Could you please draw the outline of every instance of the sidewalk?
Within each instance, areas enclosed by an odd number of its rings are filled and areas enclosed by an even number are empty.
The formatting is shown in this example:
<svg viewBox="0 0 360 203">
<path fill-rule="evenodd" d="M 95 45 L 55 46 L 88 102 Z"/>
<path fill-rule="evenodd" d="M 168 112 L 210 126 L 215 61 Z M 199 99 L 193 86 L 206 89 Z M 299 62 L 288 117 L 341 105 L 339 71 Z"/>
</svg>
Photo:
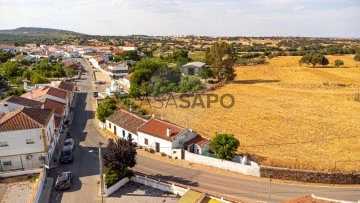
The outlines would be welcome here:
<svg viewBox="0 0 360 203">
<path fill-rule="evenodd" d="M 47 176 L 44 187 L 39 200 L 40 203 L 48 203 L 50 202 L 50 198 L 52 193 L 54 182 L 54 178 L 48 177 Z"/>
</svg>

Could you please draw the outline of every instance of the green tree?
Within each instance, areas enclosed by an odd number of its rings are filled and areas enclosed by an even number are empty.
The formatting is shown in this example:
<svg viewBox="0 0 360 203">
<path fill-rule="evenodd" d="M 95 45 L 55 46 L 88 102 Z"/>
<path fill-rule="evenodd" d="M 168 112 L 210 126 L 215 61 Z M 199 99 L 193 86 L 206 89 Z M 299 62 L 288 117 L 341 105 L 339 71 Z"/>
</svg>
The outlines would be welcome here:
<svg viewBox="0 0 360 203">
<path fill-rule="evenodd" d="M 136 164 L 136 143 L 132 142 L 132 140 L 124 139 L 109 139 L 108 145 L 107 146 L 107 150 L 103 157 L 104 159 L 104 166 L 113 170 L 120 170 L 122 171 L 130 167 L 134 167 Z"/>
<path fill-rule="evenodd" d="M 214 75 L 211 69 L 209 68 L 203 68 L 198 74 L 199 77 L 206 80 L 213 77 Z"/>
<path fill-rule="evenodd" d="M 319 63 L 321 65 L 324 67 L 324 66 L 329 64 L 329 60 L 324 56 L 322 56 Z"/>
<path fill-rule="evenodd" d="M 30 80 L 32 84 L 39 84 L 48 83 L 51 81 L 49 80 L 43 76 L 35 72 L 32 72 L 32 74 Z"/>
<path fill-rule="evenodd" d="M 9 80 L 13 77 L 15 77 L 22 76 L 22 72 L 23 72 L 18 62 L 17 62 L 8 61 L 2 64 L 1 65 L 1 74 L 5 79 Z"/>
<path fill-rule="evenodd" d="M 311 52 L 306 54 L 299 60 L 299 64 L 305 64 L 309 65 L 311 64 L 314 68 L 317 64 L 325 66 L 329 64 L 329 62 L 328 60 L 323 54 L 315 52 Z"/>
<path fill-rule="evenodd" d="M 16 88 L 10 91 L 6 92 L 5 97 L 7 97 L 15 95 L 19 96 L 27 92 L 26 91 L 24 88 Z"/>
<path fill-rule="evenodd" d="M 102 122 L 105 122 L 106 118 L 114 113 L 117 107 L 116 106 L 116 101 L 112 100 L 108 100 L 98 106 L 97 111 L 97 115 L 98 119 Z"/>
<path fill-rule="evenodd" d="M 207 64 L 209 64 L 213 72 L 221 82 L 223 80 L 227 81 L 231 81 L 235 79 L 236 75 L 234 67 L 234 65 L 237 59 L 237 56 L 235 51 L 231 45 L 225 42 L 215 42 L 210 49 L 209 54 L 208 52 L 205 56 L 205 60 Z"/>
<path fill-rule="evenodd" d="M 232 160 L 237 150 L 240 145 L 240 142 L 235 138 L 233 134 L 221 133 L 216 133 L 215 137 L 211 140 L 210 146 L 212 151 L 214 152 L 217 157 L 221 159 Z"/>
<path fill-rule="evenodd" d="M 336 59 L 334 63 L 336 67 L 339 67 L 345 64 L 344 63 L 341 59 Z"/>
<path fill-rule="evenodd" d="M 67 76 L 72 77 L 76 74 L 76 72 L 72 67 L 68 66 L 69 67 L 65 67 L 65 72 Z"/>
<path fill-rule="evenodd" d="M 203 87 L 200 80 L 198 76 L 194 75 L 186 75 L 182 77 L 180 82 L 179 85 L 179 90 L 184 93 L 187 92 L 194 92 L 199 90 L 203 88 Z"/>
<path fill-rule="evenodd" d="M 360 62 L 360 52 L 359 52 L 354 56 L 354 60 Z"/>
</svg>

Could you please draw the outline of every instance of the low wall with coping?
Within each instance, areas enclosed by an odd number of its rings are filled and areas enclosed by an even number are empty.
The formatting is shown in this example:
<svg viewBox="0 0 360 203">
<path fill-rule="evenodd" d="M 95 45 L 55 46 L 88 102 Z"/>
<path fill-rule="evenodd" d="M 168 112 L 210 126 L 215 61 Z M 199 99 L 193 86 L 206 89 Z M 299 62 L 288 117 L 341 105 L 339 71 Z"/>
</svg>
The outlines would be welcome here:
<svg viewBox="0 0 360 203">
<path fill-rule="evenodd" d="M 26 175 L 34 174 L 42 172 L 43 170 L 42 168 L 38 168 L 36 169 L 29 169 L 25 170 L 11 171 L 4 172 L 0 173 L 0 177 L 2 178 L 11 177 L 17 176 Z"/>
<path fill-rule="evenodd" d="M 274 167 L 261 166 L 260 173 L 261 177 L 273 178 L 278 179 L 290 180 L 306 182 L 320 183 L 333 184 L 360 184 L 360 173 L 346 173 L 334 172 L 334 173 L 319 171 L 313 171 L 307 170 L 293 169 Z"/>
<path fill-rule="evenodd" d="M 124 178 L 112 186 L 108 188 L 103 189 L 105 190 L 104 193 L 105 193 L 104 196 L 107 196 L 105 197 L 109 196 L 116 191 L 121 187 L 130 181 L 131 180 L 127 177 Z"/>
<path fill-rule="evenodd" d="M 43 169 L 40 173 L 38 179 L 37 179 L 35 184 L 33 188 L 33 190 L 29 199 L 29 203 L 38 203 L 40 199 L 41 195 L 41 194 L 43 190 L 47 175 L 46 172 L 47 171 Z"/>
<path fill-rule="evenodd" d="M 192 162 L 210 166 L 227 170 L 237 172 L 242 174 L 260 177 L 260 167 L 254 162 L 250 162 L 250 165 L 245 165 L 240 163 L 224 160 L 219 159 L 201 155 L 192 153 L 187 151 L 183 151 L 185 152 L 185 160 Z M 180 154 L 182 152 L 176 152 L 176 154 Z"/>
</svg>

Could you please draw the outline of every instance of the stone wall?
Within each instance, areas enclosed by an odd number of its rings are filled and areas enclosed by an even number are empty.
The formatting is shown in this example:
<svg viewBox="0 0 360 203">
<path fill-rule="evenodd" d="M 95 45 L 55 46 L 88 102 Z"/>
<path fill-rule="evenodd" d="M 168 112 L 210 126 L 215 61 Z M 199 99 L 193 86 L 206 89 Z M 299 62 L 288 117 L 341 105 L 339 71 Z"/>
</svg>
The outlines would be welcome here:
<svg viewBox="0 0 360 203">
<path fill-rule="evenodd" d="M 270 167 L 260 166 L 260 177 L 267 177 L 269 178 L 272 174 L 272 178 L 278 179 L 289 180 L 317 183 L 336 184 L 360 184 L 360 173 L 346 173 L 334 172 L 334 173 L 318 171 L 303 170 L 295 169 L 291 169 L 274 167 Z"/>
</svg>

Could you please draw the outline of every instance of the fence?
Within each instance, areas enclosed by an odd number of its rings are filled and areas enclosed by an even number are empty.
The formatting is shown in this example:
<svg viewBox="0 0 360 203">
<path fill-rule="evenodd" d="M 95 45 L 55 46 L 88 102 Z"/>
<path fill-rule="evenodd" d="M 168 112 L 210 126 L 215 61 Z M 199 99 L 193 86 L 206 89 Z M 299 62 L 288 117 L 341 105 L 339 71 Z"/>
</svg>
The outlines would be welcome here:
<svg viewBox="0 0 360 203">
<path fill-rule="evenodd" d="M 260 167 L 255 162 L 249 161 L 250 165 L 245 165 L 240 163 L 224 160 L 196 154 L 186 151 L 184 151 L 184 159 L 188 161 L 201 164 L 219 168 L 231 171 L 237 172 L 242 174 L 260 177 Z M 175 154 L 181 154 L 181 151 L 177 152 L 176 150 L 172 150 L 175 151 Z"/>
</svg>

